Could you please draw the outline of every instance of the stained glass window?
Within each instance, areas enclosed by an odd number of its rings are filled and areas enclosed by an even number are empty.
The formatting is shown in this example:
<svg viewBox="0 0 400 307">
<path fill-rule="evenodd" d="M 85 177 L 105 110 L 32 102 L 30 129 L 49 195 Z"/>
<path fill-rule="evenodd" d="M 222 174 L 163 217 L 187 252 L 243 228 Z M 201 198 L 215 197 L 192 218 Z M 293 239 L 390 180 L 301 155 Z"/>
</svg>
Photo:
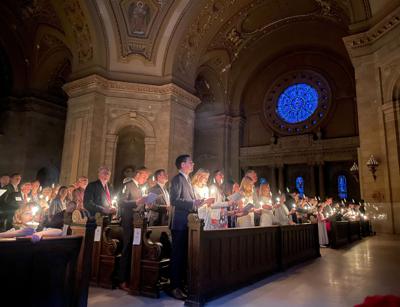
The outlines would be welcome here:
<svg viewBox="0 0 400 307">
<path fill-rule="evenodd" d="M 310 85 L 303 83 L 299 83 L 297 84 L 291 85 L 284 90 L 280 95 L 278 99 L 277 107 L 276 111 L 280 118 L 287 122 L 287 123 L 294 124 L 304 121 L 310 117 L 314 113 L 318 106 L 318 94 L 315 88 Z"/>
<path fill-rule="evenodd" d="M 304 195 L 304 181 L 303 176 L 302 178 L 301 176 L 296 178 L 296 187 L 299 192 L 300 196 L 303 197 Z"/>
<path fill-rule="evenodd" d="M 344 175 L 340 175 L 339 177 L 338 175 L 338 195 L 340 199 L 348 198 L 347 197 L 347 180 L 345 176 Z"/>
</svg>

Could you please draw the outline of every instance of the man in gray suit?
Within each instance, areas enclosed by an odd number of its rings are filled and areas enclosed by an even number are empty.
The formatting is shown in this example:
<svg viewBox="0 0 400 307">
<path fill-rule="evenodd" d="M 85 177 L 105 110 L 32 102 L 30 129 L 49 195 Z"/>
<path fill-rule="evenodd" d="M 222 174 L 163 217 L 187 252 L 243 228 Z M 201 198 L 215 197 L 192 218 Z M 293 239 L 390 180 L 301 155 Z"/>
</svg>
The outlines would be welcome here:
<svg viewBox="0 0 400 307">
<path fill-rule="evenodd" d="M 189 213 L 196 212 L 198 207 L 205 203 L 212 203 L 214 199 L 200 200 L 195 198 L 194 191 L 190 181 L 189 175 L 193 170 L 194 163 L 189 155 L 181 155 L 177 157 L 175 164 L 180 172 L 172 179 L 170 188 L 171 210 L 171 224 L 172 246 L 170 271 L 171 275 L 171 294 L 175 299 L 185 300 L 187 296 L 183 289 L 183 283 L 184 283 L 187 266 L 188 238 L 188 217 Z"/>
<path fill-rule="evenodd" d="M 164 226 L 168 225 L 168 221 L 170 202 L 170 198 L 169 193 L 167 189 L 166 184 L 168 181 L 168 175 L 164 169 L 159 169 L 154 173 L 154 177 L 156 182 L 155 186 L 152 187 L 149 192 L 156 194 L 158 197 L 154 204 L 150 205 L 149 210 L 148 218 L 149 226 Z"/>
<path fill-rule="evenodd" d="M 120 288 L 127 291 L 129 290 L 128 286 L 130 274 L 130 269 L 132 253 L 133 227 L 133 212 L 135 211 L 144 212 L 144 201 L 142 189 L 148 178 L 149 174 L 149 169 L 143 167 L 136 170 L 132 179 L 125 183 L 120 200 L 121 218 L 121 225 L 123 229 L 123 247 L 120 262 Z"/>
</svg>

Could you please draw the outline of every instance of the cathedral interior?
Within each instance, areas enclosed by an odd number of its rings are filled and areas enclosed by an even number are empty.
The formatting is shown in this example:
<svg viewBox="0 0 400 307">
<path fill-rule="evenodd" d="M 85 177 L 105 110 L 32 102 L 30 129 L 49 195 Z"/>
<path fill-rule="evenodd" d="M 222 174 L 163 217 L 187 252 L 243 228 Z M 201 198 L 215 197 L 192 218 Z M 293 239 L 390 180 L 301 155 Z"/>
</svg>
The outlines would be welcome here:
<svg viewBox="0 0 400 307">
<path fill-rule="evenodd" d="M 82 175 L 95 179 L 99 165 L 107 165 L 112 171 L 112 181 L 117 187 L 131 170 L 144 165 L 152 170 L 165 167 L 171 175 L 175 173 L 174 159 L 181 153 L 192 154 L 197 167 L 213 170 L 223 169 L 229 181 L 238 181 L 247 169 L 252 168 L 270 183 L 273 192 L 296 187 L 304 190 L 307 195 L 369 202 L 374 204 L 381 218 L 373 222 L 376 232 L 400 234 L 400 0 L 392 0 L 67 0 L 2 0 L 0 4 L 1 17 L 0 50 L 0 173 L 20 172 L 26 180 L 39 179 L 43 185 L 55 183 L 70 184 Z"/>
</svg>

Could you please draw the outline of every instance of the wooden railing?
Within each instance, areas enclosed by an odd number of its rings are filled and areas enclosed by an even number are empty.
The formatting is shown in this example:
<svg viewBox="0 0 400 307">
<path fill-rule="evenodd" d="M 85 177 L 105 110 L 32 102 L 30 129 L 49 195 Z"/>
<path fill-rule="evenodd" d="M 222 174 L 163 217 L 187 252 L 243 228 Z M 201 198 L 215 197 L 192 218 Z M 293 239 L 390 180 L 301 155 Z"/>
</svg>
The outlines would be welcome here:
<svg viewBox="0 0 400 307">
<path fill-rule="evenodd" d="M 337 248 L 357 240 L 361 240 L 361 227 L 359 221 L 332 221 L 331 224 L 331 231 L 329 236 L 330 244 L 331 248 Z"/>
</svg>

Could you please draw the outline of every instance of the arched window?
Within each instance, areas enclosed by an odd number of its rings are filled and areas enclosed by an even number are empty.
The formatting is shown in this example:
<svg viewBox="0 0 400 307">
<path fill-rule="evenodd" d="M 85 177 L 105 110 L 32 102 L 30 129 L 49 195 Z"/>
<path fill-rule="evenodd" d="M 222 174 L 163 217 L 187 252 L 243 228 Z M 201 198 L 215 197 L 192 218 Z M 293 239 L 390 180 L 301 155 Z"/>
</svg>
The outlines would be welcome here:
<svg viewBox="0 0 400 307">
<path fill-rule="evenodd" d="M 319 98 L 318 93 L 314 87 L 308 84 L 302 83 L 297 83 L 299 84 L 290 85 L 283 91 L 279 97 L 277 105 L 277 113 L 281 119 L 290 124 L 296 124 L 304 121 L 308 119 L 314 113 L 318 106 L 318 100 Z"/>
<path fill-rule="evenodd" d="M 347 180 L 345 176 L 344 175 L 340 175 L 339 177 L 338 175 L 338 195 L 340 199 L 348 198 L 347 197 Z"/>
<path fill-rule="evenodd" d="M 299 192 L 300 196 L 303 197 L 304 195 L 304 181 L 303 177 L 300 176 L 296 178 L 296 187 Z"/>
</svg>

